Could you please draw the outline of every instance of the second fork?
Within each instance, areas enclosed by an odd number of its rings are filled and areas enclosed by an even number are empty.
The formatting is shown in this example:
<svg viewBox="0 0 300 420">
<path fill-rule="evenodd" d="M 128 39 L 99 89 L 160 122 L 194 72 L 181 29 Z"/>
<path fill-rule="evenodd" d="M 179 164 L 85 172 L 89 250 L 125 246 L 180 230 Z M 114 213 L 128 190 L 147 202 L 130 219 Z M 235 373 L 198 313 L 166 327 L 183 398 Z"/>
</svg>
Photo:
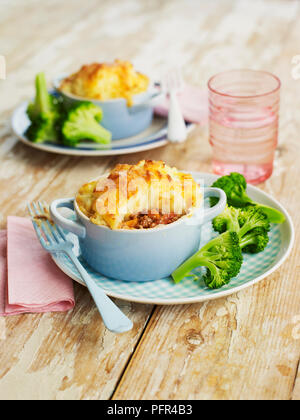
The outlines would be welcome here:
<svg viewBox="0 0 300 420">
<path fill-rule="evenodd" d="M 131 330 L 133 326 L 132 321 L 129 320 L 105 293 L 102 288 L 97 285 L 91 278 L 79 261 L 73 251 L 73 246 L 72 242 L 67 240 L 64 233 L 60 227 L 51 223 L 51 221 L 48 209 L 48 205 L 40 202 L 36 203 L 35 202 L 28 206 L 29 211 L 32 218 L 33 225 L 41 244 L 45 250 L 52 254 L 59 253 L 65 253 L 71 260 L 77 269 L 91 294 L 98 309 L 102 317 L 104 323 L 109 330 L 116 333 L 121 333 Z"/>
</svg>

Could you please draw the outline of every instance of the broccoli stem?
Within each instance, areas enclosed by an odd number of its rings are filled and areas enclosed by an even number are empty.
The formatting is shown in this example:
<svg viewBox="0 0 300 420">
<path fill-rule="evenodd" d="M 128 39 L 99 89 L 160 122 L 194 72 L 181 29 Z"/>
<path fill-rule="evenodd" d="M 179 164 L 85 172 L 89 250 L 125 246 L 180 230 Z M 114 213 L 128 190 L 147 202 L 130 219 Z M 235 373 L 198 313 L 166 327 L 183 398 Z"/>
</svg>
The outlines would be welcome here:
<svg viewBox="0 0 300 420">
<path fill-rule="evenodd" d="M 244 207 L 240 204 L 244 202 L 244 206 L 251 204 L 251 205 L 255 205 L 261 208 L 267 216 L 269 219 L 270 223 L 277 223 L 282 224 L 285 220 L 285 216 L 278 210 L 269 206 L 260 204 L 260 203 L 253 201 L 244 191 L 238 198 L 238 202 L 233 201 L 234 206 L 240 207 Z"/>
<path fill-rule="evenodd" d="M 276 209 L 271 207 L 254 201 L 248 196 L 246 192 L 243 192 L 240 197 L 241 199 L 245 204 L 245 205 L 252 204 L 250 205 L 255 205 L 261 208 L 267 216 L 271 224 L 272 223 L 277 223 L 281 224 L 285 221 L 285 217 L 283 213 Z"/>
<path fill-rule="evenodd" d="M 284 222 L 285 221 L 285 217 L 283 213 L 282 213 L 278 210 L 269 206 L 260 204 L 255 202 L 252 203 L 254 204 L 261 208 L 268 218 L 271 223 L 275 223 L 280 224 Z"/>
<path fill-rule="evenodd" d="M 240 241 L 249 231 L 255 227 L 252 220 L 250 219 L 251 220 L 247 220 L 241 228 L 237 231 Z M 255 221 L 254 222 L 255 224 Z"/>
<path fill-rule="evenodd" d="M 44 73 L 39 73 L 36 77 L 35 83 L 36 89 L 36 94 L 35 103 L 38 111 L 42 113 L 47 113 L 52 110 L 51 109 L 51 100 L 47 89 L 47 85 L 45 75 Z"/>
<path fill-rule="evenodd" d="M 201 266 L 203 267 L 207 267 L 210 271 L 213 277 L 218 277 L 219 276 L 219 272 L 215 264 L 208 259 L 202 254 L 202 250 L 198 253 L 193 256 L 189 259 L 176 270 L 173 272 L 172 276 L 176 284 L 177 284 L 182 280 L 194 269 Z"/>
<path fill-rule="evenodd" d="M 248 245 L 256 244 L 257 239 L 257 235 L 254 233 L 250 233 L 240 239 L 240 245 L 241 249 Z"/>
<path fill-rule="evenodd" d="M 98 123 L 94 121 L 93 126 L 87 127 L 86 128 L 85 132 L 89 132 L 94 136 L 94 140 L 95 142 L 109 144 L 111 140 L 111 133 L 101 125 Z"/>
<path fill-rule="evenodd" d="M 215 246 L 216 244 L 220 244 L 220 237 L 222 236 L 223 238 L 223 235 L 221 235 L 219 236 L 218 236 L 211 240 L 207 243 L 201 248 L 201 254 L 208 250 L 209 250 Z M 200 251 L 199 252 L 200 254 Z"/>
<path fill-rule="evenodd" d="M 200 266 L 202 261 L 199 252 L 191 257 L 186 261 L 178 268 L 173 272 L 172 276 L 176 284 L 180 282 L 182 280 L 194 269 Z"/>
<path fill-rule="evenodd" d="M 243 192 L 241 192 L 238 194 L 240 195 L 233 194 L 230 200 L 233 201 L 233 205 L 237 207 L 244 207 L 250 204 L 254 203 L 244 190 Z M 236 199 L 235 196 L 235 195 L 236 195 Z"/>
<path fill-rule="evenodd" d="M 179 283 L 183 279 L 194 269 L 200 266 L 205 266 L 210 269 L 213 274 L 218 275 L 216 266 L 211 262 L 206 257 L 205 253 L 210 249 L 216 244 L 220 242 L 220 237 L 216 237 L 203 246 L 200 251 L 199 251 L 182 264 L 179 268 L 176 269 L 172 275 L 173 279 L 174 279 L 175 283 Z M 209 252 L 209 256 L 213 256 L 213 254 Z"/>
<path fill-rule="evenodd" d="M 239 232 L 240 228 L 240 226 L 237 218 L 228 218 L 227 223 L 227 230 L 237 232 Z"/>
</svg>

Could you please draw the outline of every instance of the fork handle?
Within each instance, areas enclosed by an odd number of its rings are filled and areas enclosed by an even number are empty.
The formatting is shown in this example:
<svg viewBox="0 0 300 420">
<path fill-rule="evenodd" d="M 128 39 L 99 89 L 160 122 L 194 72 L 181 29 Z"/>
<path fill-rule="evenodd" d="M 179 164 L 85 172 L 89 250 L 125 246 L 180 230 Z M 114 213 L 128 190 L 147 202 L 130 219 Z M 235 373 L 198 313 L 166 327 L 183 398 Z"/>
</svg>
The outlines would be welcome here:
<svg viewBox="0 0 300 420">
<path fill-rule="evenodd" d="M 127 318 L 123 313 L 116 305 L 105 293 L 101 287 L 100 287 L 93 281 L 72 251 L 68 251 L 67 254 L 79 272 L 93 298 L 96 305 L 100 313 L 104 323 L 107 328 L 111 331 L 115 333 L 122 333 L 130 330 L 134 327 L 132 321 Z"/>
<path fill-rule="evenodd" d="M 185 122 L 183 117 L 178 98 L 177 94 L 178 93 L 174 90 L 170 92 L 169 108 L 168 121 L 168 139 L 172 142 L 184 142 L 187 137 L 187 131 Z"/>
</svg>

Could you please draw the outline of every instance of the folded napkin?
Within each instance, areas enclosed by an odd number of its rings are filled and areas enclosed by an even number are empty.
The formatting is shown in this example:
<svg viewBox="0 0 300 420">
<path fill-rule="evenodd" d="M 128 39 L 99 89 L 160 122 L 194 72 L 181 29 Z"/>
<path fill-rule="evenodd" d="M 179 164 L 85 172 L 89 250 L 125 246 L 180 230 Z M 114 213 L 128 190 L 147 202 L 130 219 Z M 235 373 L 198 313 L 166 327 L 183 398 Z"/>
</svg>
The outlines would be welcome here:
<svg viewBox="0 0 300 420">
<path fill-rule="evenodd" d="M 7 231 L 0 231 L 0 316 L 16 315 L 23 313 L 30 313 L 53 312 L 67 311 L 73 308 L 75 304 L 73 286 L 72 280 L 62 273 L 52 260 L 50 255 L 41 246 L 36 236 L 34 229 L 30 220 L 18 217 L 9 216 L 7 220 Z"/>
<path fill-rule="evenodd" d="M 205 125 L 208 120 L 208 94 L 206 90 L 201 88 L 185 84 L 184 88 L 182 92 L 178 94 L 178 97 L 184 119 L 189 122 Z M 169 104 L 169 100 L 170 99 L 166 98 L 160 102 L 158 106 L 155 107 L 155 114 L 166 117 L 168 114 Z"/>
</svg>

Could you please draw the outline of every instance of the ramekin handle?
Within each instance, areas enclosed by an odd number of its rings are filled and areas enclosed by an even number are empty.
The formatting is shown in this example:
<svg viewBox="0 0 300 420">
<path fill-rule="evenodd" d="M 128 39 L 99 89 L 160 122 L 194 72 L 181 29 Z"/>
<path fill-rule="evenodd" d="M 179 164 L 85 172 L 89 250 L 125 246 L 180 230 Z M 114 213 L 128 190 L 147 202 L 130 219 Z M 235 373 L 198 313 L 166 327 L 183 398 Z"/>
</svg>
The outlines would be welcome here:
<svg viewBox="0 0 300 420">
<path fill-rule="evenodd" d="M 132 107 L 131 107 L 128 109 L 130 114 L 133 114 L 137 112 L 146 107 L 150 106 L 155 107 L 160 100 L 164 97 L 164 93 L 159 91 L 155 92 L 145 99 L 139 102 L 135 102 Z"/>
<path fill-rule="evenodd" d="M 60 208 L 68 208 L 74 211 L 74 198 L 67 199 L 60 199 L 53 201 L 50 207 L 50 213 L 53 220 L 57 225 L 66 230 L 78 236 L 78 237 L 83 238 L 86 236 L 86 229 L 81 223 L 77 221 L 73 221 L 63 216 L 58 210 Z"/>
<path fill-rule="evenodd" d="M 204 224 L 210 221 L 223 212 L 226 206 L 227 200 L 226 194 L 225 193 L 222 189 L 211 187 L 208 187 L 204 188 L 204 198 L 210 197 L 214 197 L 219 198 L 219 200 L 217 204 L 212 207 L 205 209 L 204 208 L 203 223 Z"/>
</svg>

